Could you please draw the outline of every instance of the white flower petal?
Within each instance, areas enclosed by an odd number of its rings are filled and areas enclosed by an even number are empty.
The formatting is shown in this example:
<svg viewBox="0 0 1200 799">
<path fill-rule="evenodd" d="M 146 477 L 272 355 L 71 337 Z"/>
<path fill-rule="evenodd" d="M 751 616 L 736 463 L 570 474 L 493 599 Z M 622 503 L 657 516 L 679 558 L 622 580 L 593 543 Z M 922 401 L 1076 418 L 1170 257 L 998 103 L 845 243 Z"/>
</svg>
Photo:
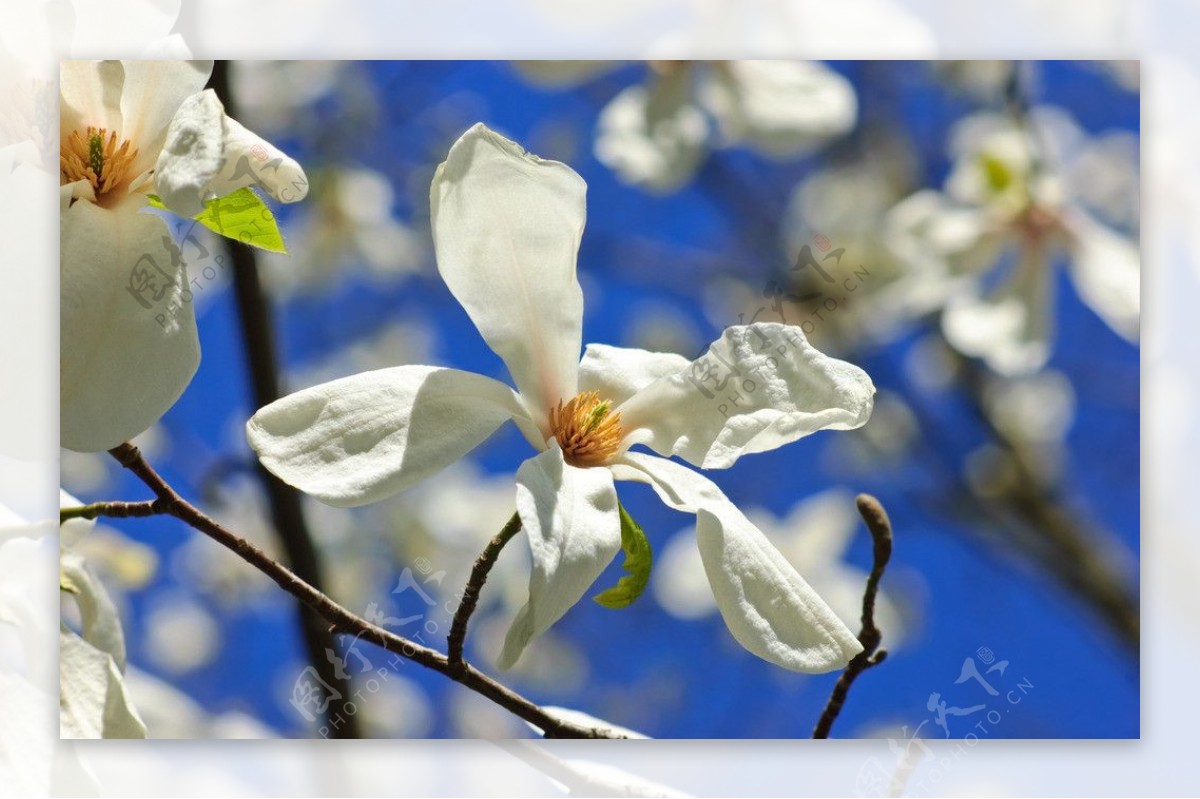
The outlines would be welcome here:
<svg viewBox="0 0 1200 799">
<path fill-rule="evenodd" d="M 1083 300 L 1118 334 L 1131 341 L 1138 341 L 1140 324 L 1140 254 L 1136 243 L 1088 217 L 1081 214 L 1072 224 L 1074 246 L 1070 258 L 1070 271 L 1076 288 Z"/>
<path fill-rule="evenodd" d="M 531 639 L 543 633 L 575 605 L 621 548 L 620 523 L 612 474 L 604 468 L 578 468 L 565 463 L 560 448 L 553 446 L 522 464 L 517 474 L 517 508 L 530 545 L 533 560 L 528 603 L 520 609 L 508 632 L 497 666 L 505 670 L 515 664 Z"/>
<path fill-rule="evenodd" d="M 124 738 L 146 738 L 145 727 L 125 692 L 121 671 L 111 656 L 95 648 L 78 636 L 63 630 L 60 634 L 60 737 L 73 739 Z"/>
<path fill-rule="evenodd" d="M 723 136 L 730 142 L 747 142 L 768 155 L 781 158 L 796 155 L 834 136 L 846 133 L 854 126 L 857 108 L 853 87 L 845 78 L 820 63 L 782 60 L 733 60 L 715 66 L 700 92 L 704 102 L 719 122 Z"/>
<path fill-rule="evenodd" d="M 123 61 L 124 79 L 120 100 L 122 120 L 121 137 L 133 142 L 139 153 L 131 168 L 131 176 L 136 176 L 153 167 L 165 141 L 169 123 L 185 99 L 202 90 L 212 71 L 212 61 Z"/>
<path fill-rule="evenodd" d="M 247 423 L 247 438 L 265 467 L 284 481 L 332 506 L 353 507 L 387 498 L 446 467 L 486 440 L 502 423 L 525 411 L 510 387 L 482 375 L 431 366 L 402 366 L 367 372 L 314 386 L 283 398 L 259 410 Z"/>
<path fill-rule="evenodd" d="M 810 345 L 799 327 L 770 323 L 729 327 L 704 355 L 679 373 L 659 379 L 617 407 L 629 444 L 643 443 L 665 456 L 677 455 L 702 468 L 728 468 L 743 454 L 768 451 L 822 429 L 846 430 L 863 426 L 871 414 L 875 389 L 867 373 L 852 364 L 826 356 Z"/>
<path fill-rule="evenodd" d="M 638 85 L 626 88 L 610 101 L 600 114 L 594 149 L 597 158 L 615 171 L 624 182 L 663 192 L 675 191 L 690 180 L 707 153 L 709 126 L 701 110 L 694 104 L 690 71 L 685 69 L 657 78 L 650 87 Z"/>
<path fill-rule="evenodd" d="M 648 736 L 591 715 L 575 709 L 550 705 L 546 705 L 541 708 L 546 714 L 557 721 L 568 723 L 587 728 L 593 728 L 601 730 L 612 736 L 618 736 L 630 739 L 647 739 Z M 544 733 L 541 729 L 532 723 L 528 723 L 531 729 Z"/>
<path fill-rule="evenodd" d="M 478 123 L 457 141 L 435 173 L 431 188 L 432 226 L 439 270 L 451 292 L 465 308 L 489 346 L 503 358 L 524 400 L 531 405 L 531 414 L 542 426 L 551 406 L 575 395 L 584 299 L 576 276 L 576 257 L 585 221 L 585 182 L 566 165 L 527 154 L 516 144 Z"/>
<path fill-rule="evenodd" d="M 93 126 L 113 131 L 122 130 L 121 98 L 125 72 L 120 61 L 63 61 L 60 67 L 60 131 L 64 140 L 71 132 Z"/>
<path fill-rule="evenodd" d="M 226 115 L 222 104 L 212 90 L 205 90 L 185 99 L 171 120 L 164 145 L 155 167 L 155 191 L 165 204 L 175 212 L 188 217 L 202 212 L 205 201 L 248 186 L 259 186 L 277 200 L 288 203 L 303 199 L 308 189 L 308 181 L 298 163 Z"/>
<path fill-rule="evenodd" d="M 609 400 L 615 405 L 619 405 L 659 378 L 677 374 L 689 367 L 690 361 L 683 356 L 671 353 L 657 353 L 640 349 L 615 347 L 601 344 L 588 344 L 579 367 L 579 392 L 598 390 L 602 398 Z"/>
<path fill-rule="evenodd" d="M 161 217 L 138 212 L 145 199 L 134 196 L 109 210 L 85 201 L 76 201 L 62 216 L 60 234 L 60 420 L 61 446 L 89 453 L 114 447 L 145 431 L 172 406 L 187 386 L 199 363 L 200 351 L 185 267 Z"/>
<path fill-rule="evenodd" d="M 1015 254 L 1017 261 L 1013 274 L 990 295 L 984 296 L 975 291 L 967 291 L 950 299 L 942 315 L 942 328 L 948 342 L 963 354 L 983 358 L 996 373 L 1008 376 L 1026 374 L 1041 368 L 1049 357 L 1052 319 L 1050 294 L 1052 290 L 1051 265 L 1044 251 L 1035 247 L 1027 247 Z"/>
<path fill-rule="evenodd" d="M 125 642 L 120 620 L 115 606 L 99 579 L 90 572 L 81 556 L 70 552 L 64 552 L 61 557 L 61 581 L 75 599 L 78 606 L 82 623 L 82 636 L 85 641 L 112 657 L 118 669 L 125 670 Z"/>
<path fill-rule="evenodd" d="M 616 478 L 636 480 L 650 484 L 668 506 L 697 515 L 697 543 L 717 604 L 731 633 L 748 651 L 785 669 L 807 673 L 821 673 L 844 667 L 862 648 L 856 637 L 756 527 L 706 478 L 683 466 L 661 458 L 629 452 L 611 468 Z"/>
</svg>

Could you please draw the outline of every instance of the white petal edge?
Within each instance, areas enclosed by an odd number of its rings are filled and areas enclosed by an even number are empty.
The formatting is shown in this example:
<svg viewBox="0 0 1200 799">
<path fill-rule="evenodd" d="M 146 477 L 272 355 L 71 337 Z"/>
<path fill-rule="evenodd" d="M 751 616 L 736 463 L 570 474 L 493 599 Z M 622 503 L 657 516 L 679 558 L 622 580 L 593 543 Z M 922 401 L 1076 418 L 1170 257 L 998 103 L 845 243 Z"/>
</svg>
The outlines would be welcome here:
<svg viewBox="0 0 1200 799">
<path fill-rule="evenodd" d="M 585 222 L 585 182 L 567 165 L 538 158 L 481 124 L 476 124 L 455 143 L 433 177 L 430 196 L 433 233 L 439 272 L 456 299 L 462 304 L 488 345 L 504 360 L 519 391 L 545 433 L 550 407 L 575 395 L 582 334 L 583 296 L 576 274 L 576 258 Z"/>
<path fill-rule="evenodd" d="M 617 499 L 611 472 L 602 468 L 578 468 L 566 463 L 559 447 L 553 446 L 522 464 L 517 473 L 517 509 L 530 546 L 533 561 L 528 602 L 519 611 L 508 632 L 497 665 L 502 669 L 511 668 L 519 659 L 532 638 L 542 634 L 576 604 L 620 550 L 621 541 Z"/>
<path fill-rule="evenodd" d="M 308 180 L 297 162 L 226 115 L 222 104 L 213 90 L 204 90 L 185 99 L 171 119 L 164 144 L 155 166 L 154 184 L 156 193 L 170 209 L 183 216 L 191 217 L 201 212 L 206 201 L 224 196 L 240 188 L 255 186 L 261 187 L 277 200 L 287 203 L 295 202 L 307 196 Z"/>
<path fill-rule="evenodd" d="M 609 400 L 615 405 L 619 405 L 660 378 L 680 373 L 690 365 L 690 359 L 678 354 L 652 352 L 640 349 L 615 347 L 601 344 L 588 344 L 579 367 L 579 392 L 597 390 L 603 398 Z"/>
<path fill-rule="evenodd" d="M 146 729 L 125 690 L 121 672 L 111 656 L 97 649 L 73 633 L 64 630 L 60 634 L 60 736 L 65 739 L 146 738 Z"/>
<path fill-rule="evenodd" d="M 211 61 L 140 60 L 122 62 L 124 78 L 120 99 L 122 121 L 121 136 L 132 141 L 139 151 L 131 169 L 133 178 L 153 167 L 165 141 L 170 122 L 185 99 L 201 91 L 211 75 L 213 65 Z"/>
<path fill-rule="evenodd" d="M 122 63 L 117 61 L 63 61 L 60 66 L 60 132 L 64 140 L 71 132 L 93 126 L 119 132 L 122 128 L 120 99 L 125 75 Z"/>
<path fill-rule="evenodd" d="M 77 201 L 62 215 L 60 231 L 60 444 L 68 449 L 92 453 L 114 447 L 147 430 L 175 403 L 190 381 L 199 363 L 200 350 L 186 269 L 161 217 L 139 212 L 145 198 L 133 197 L 108 210 L 85 201 Z"/>
<path fill-rule="evenodd" d="M 118 669 L 124 671 L 126 656 L 125 641 L 120 619 L 113 601 L 98 578 L 88 569 L 82 557 L 70 552 L 64 552 L 61 557 L 61 570 L 60 585 L 74 597 L 80 613 L 83 639 L 101 651 L 111 656 Z"/>
<path fill-rule="evenodd" d="M 443 469 L 479 445 L 507 420 L 524 413 L 523 406 L 510 387 L 490 378 L 462 371 L 430 366 L 401 366 L 362 373 L 304 389 L 260 409 L 246 424 L 247 439 L 265 467 L 286 482 L 325 503 L 340 507 L 358 506 L 389 497 Z"/>
<path fill-rule="evenodd" d="M 676 375 L 660 378 L 617 407 L 628 445 L 642 444 L 667 457 L 675 455 L 705 469 L 729 467 L 745 454 L 768 451 L 823 429 L 846 430 L 863 426 L 871 415 L 875 388 L 867 373 L 855 365 L 826 356 L 811 345 L 799 327 L 774 323 L 729 327 L 707 352 Z"/>
<path fill-rule="evenodd" d="M 734 638 L 751 653 L 785 669 L 806 673 L 823 673 L 844 667 L 862 648 L 855 635 L 753 524 L 707 479 L 683 466 L 664 459 L 637 453 L 628 453 L 612 468 L 615 478 L 649 483 L 668 506 L 697 515 L 697 544 L 721 615 Z"/>
</svg>

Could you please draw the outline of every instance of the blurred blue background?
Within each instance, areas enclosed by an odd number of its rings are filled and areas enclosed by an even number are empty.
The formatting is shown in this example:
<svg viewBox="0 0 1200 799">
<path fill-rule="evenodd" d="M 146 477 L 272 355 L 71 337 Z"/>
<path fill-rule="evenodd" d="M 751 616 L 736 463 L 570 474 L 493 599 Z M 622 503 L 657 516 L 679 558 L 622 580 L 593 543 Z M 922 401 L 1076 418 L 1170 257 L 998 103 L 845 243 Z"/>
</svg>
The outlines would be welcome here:
<svg viewBox="0 0 1200 799">
<path fill-rule="evenodd" d="M 666 195 L 626 184 L 591 149 L 599 114 L 617 92 L 647 79 L 647 65 L 627 64 L 567 85 L 546 86 L 508 63 L 404 62 L 312 66 L 310 73 L 269 65 L 234 65 L 241 120 L 302 162 L 314 184 L 306 202 L 278 209 L 293 256 L 261 264 L 275 304 L 286 385 L 293 389 L 363 370 L 406 362 L 428 362 L 508 378 L 437 275 L 428 241 L 428 180 L 457 135 L 480 120 L 540 155 L 566 161 L 587 180 L 589 216 L 578 261 L 585 298 L 584 341 L 697 353 L 725 327 L 770 302 L 768 288 L 797 258 L 793 192 L 817 171 L 833 165 L 894 163 L 900 196 L 942 183 L 953 165 L 946 146 L 955 123 L 976 112 L 1009 107 L 1010 85 L 982 93 L 921 62 L 828 64 L 851 82 L 859 105 L 855 128 L 803 156 L 780 161 L 738 146 L 713 149 L 685 187 Z M 942 373 L 928 364 L 946 361 L 935 315 L 913 315 L 882 335 L 859 335 L 850 310 L 817 344 L 867 369 L 886 401 L 862 432 L 824 432 L 709 475 L 737 504 L 785 519 L 798 501 L 834 489 L 875 494 L 888 509 L 896 530 L 895 556 L 883 585 L 895 610 L 895 630 L 883 630 L 890 658 L 858 680 L 834 731 L 837 736 L 877 735 L 943 737 L 927 704 L 934 691 L 952 706 L 988 708 L 948 720 L 951 735 L 1016 738 L 1126 738 L 1139 736 L 1138 649 L 1086 593 L 1060 579 L 1067 566 L 1029 542 L 1028 497 L 987 476 L 996 433 L 980 400 L 1006 384 L 977 363 Z M 785 673 L 740 649 L 715 613 L 679 618 L 649 591 L 628 609 L 610 610 L 584 600 L 559 623 L 508 682 L 537 702 L 579 709 L 655 737 L 808 737 L 837 677 Z M 239 711 L 285 737 L 318 734 L 288 701 L 305 657 L 292 602 L 215 545 L 170 519 L 117 522 L 122 535 L 151 549 L 159 567 L 145 583 L 122 588 L 118 568 L 108 574 L 123 611 L 131 664 L 188 695 L 209 714 Z M 470 456 L 478 471 L 455 473 L 452 492 L 432 485 L 374 508 L 346 512 L 307 506 L 338 600 L 361 613 L 372 605 L 394 619 L 420 614 L 429 642 L 442 649 L 452 600 L 475 555 L 511 514 L 512 474 L 531 449 L 510 425 Z M 1068 397 L 1060 431 L 1037 439 L 1035 460 L 1055 463 L 1042 504 L 1064 511 L 1111 564 L 1122 588 L 1136 598 L 1139 539 L 1139 353 L 1081 300 L 1064 270 L 1054 272 L 1054 341 L 1043 375 L 1053 375 L 1052 404 Z M 220 274 L 196 294 L 204 361 L 184 396 L 142 443 L 151 460 L 180 492 L 240 530 L 266 528 L 241 428 L 253 409 L 233 295 Z M 522 732 L 522 728 L 443 677 L 409 664 L 390 668 L 384 688 L 361 699 L 361 714 L 370 734 L 429 737 Z M 1025 100 L 1066 110 L 1086 136 L 1139 129 L 1139 97 L 1094 63 L 1048 62 L 1026 66 Z M 318 265 L 302 263 L 322 195 L 344 169 L 371 170 L 382 183 L 349 184 L 363 203 L 392 203 L 380 225 L 396 225 L 404 263 L 363 254 L 338 238 Z M 507 552 L 473 627 L 467 654 L 489 671 L 507 621 L 523 599 L 527 568 L 515 550 Z M 142 498 L 145 490 L 99 458 L 70 455 L 64 459 L 64 485 L 85 500 Z M 621 500 L 646 530 L 657 554 L 690 523 L 639 485 L 620 484 Z M 837 274 L 891 274 L 864 242 L 828 230 L 833 246 L 846 248 Z M 959 678 L 965 659 L 988 663 L 984 647 L 1008 667 L 986 675 L 999 697 Z M 844 560 L 862 570 L 870 567 L 870 539 L 859 525 Z M 407 566 L 439 605 L 430 609 L 413 591 L 393 591 Z M 391 657 L 363 645 L 360 652 L 379 670 Z M 1035 401 L 1014 415 L 1036 427 L 1040 406 Z M 597 592 L 620 578 L 618 562 L 597 582 Z"/>
</svg>

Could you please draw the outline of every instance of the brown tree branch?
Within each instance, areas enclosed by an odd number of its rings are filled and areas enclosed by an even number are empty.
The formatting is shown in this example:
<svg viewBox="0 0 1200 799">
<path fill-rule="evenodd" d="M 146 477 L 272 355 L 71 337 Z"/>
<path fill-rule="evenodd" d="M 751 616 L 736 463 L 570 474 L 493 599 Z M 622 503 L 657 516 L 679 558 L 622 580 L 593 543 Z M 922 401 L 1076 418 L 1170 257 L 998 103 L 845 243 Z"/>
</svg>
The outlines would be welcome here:
<svg viewBox="0 0 1200 799">
<path fill-rule="evenodd" d="M 475 562 L 466 585 L 459 605 L 453 617 L 448 638 L 448 659 L 451 667 L 457 669 L 464 668 L 463 652 L 469 619 L 476 608 L 484 582 L 504 546 L 520 531 L 522 524 L 519 514 L 514 513 L 502 529 L 488 544 Z"/>
<path fill-rule="evenodd" d="M 98 502 L 79 506 L 60 509 L 60 524 L 71 519 L 95 519 L 100 517 L 123 518 L 145 517 L 166 514 L 167 510 L 163 504 L 157 500 L 126 502 L 120 501 Z"/>
<path fill-rule="evenodd" d="M 322 617 L 332 631 L 354 636 L 444 675 L 487 698 L 543 731 L 548 738 L 601 738 L 614 737 L 599 729 L 582 726 L 554 718 L 539 706 L 464 662 L 452 666 L 446 655 L 386 630 L 356 615 L 305 581 L 261 550 L 223 526 L 186 501 L 149 465 L 135 446 L 127 443 L 108 451 L 118 462 L 141 480 L 157 497 L 151 504 L 161 507 L 161 512 L 177 518 L 234 552 Z M 111 503 L 96 503 L 93 508 Z"/>
<path fill-rule="evenodd" d="M 852 684 L 862 672 L 883 662 L 887 655 L 886 650 L 878 649 L 883 637 L 875 622 L 874 613 L 879 584 L 891 556 L 893 545 L 893 532 L 885 510 L 876 498 L 866 494 L 860 494 L 856 500 L 856 505 L 870 532 L 874 543 L 873 554 L 873 566 L 867 580 L 863 598 L 861 628 L 858 639 L 864 649 L 851 660 L 836 683 L 823 712 L 812 734 L 813 739 L 828 738 L 832 725 L 840 713 Z"/>
</svg>

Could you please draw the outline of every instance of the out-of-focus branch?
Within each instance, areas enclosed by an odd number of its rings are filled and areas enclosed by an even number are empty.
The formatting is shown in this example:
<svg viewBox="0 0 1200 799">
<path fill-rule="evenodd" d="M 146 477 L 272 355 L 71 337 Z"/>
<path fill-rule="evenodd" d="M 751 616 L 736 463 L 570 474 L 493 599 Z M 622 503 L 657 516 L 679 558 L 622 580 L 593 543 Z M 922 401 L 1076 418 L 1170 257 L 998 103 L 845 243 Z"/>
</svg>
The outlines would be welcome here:
<svg viewBox="0 0 1200 799">
<path fill-rule="evenodd" d="M 243 243 L 226 241 L 227 251 L 232 263 L 233 284 L 252 390 L 253 408 L 260 408 L 278 399 L 282 395 L 270 305 L 262 288 L 254 251 Z M 278 536 L 289 564 L 302 579 L 320 591 L 324 590 L 323 569 L 305 519 L 299 495 L 259 464 L 255 463 L 256 471 L 265 489 L 272 525 Z M 346 696 L 353 693 L 348 677 L 339 676 L 327 652 L 337 652 L 336 641 L 319 616 L 303 605 L 300 609 L 300 622 L 309 660 L 323 680 Z M 237 116 L 236 99 L 231 92 L 227 62 L 216 61 L 210 85 L 220 98 L 229 116 Z M 359 738 L 357 720 L 350 716 L 345 723 L 332 729 L 332 733 L 339 738 Z"/>
<path fill-rule="evenodd" d="M 864 649 L 851 660 L 839 678 L 813 731 L 812 738 L 819 739 L 828 738 L 833 724 L 840 713 L 852 684 L 862 672 L 883 662 L 887 655 L 887 651 L 878 648 L 883 636 L 875 623 L 874 613 L 879 584 L 891 556 L 893 545 L 893 534 L 890 521 L 883 507 L 875 497 L 861 493 L 856 500 L 856 505 L 873 539 L 873 565 L 864 590 L 860 633 L 857 638 Z"/>
</svg>

